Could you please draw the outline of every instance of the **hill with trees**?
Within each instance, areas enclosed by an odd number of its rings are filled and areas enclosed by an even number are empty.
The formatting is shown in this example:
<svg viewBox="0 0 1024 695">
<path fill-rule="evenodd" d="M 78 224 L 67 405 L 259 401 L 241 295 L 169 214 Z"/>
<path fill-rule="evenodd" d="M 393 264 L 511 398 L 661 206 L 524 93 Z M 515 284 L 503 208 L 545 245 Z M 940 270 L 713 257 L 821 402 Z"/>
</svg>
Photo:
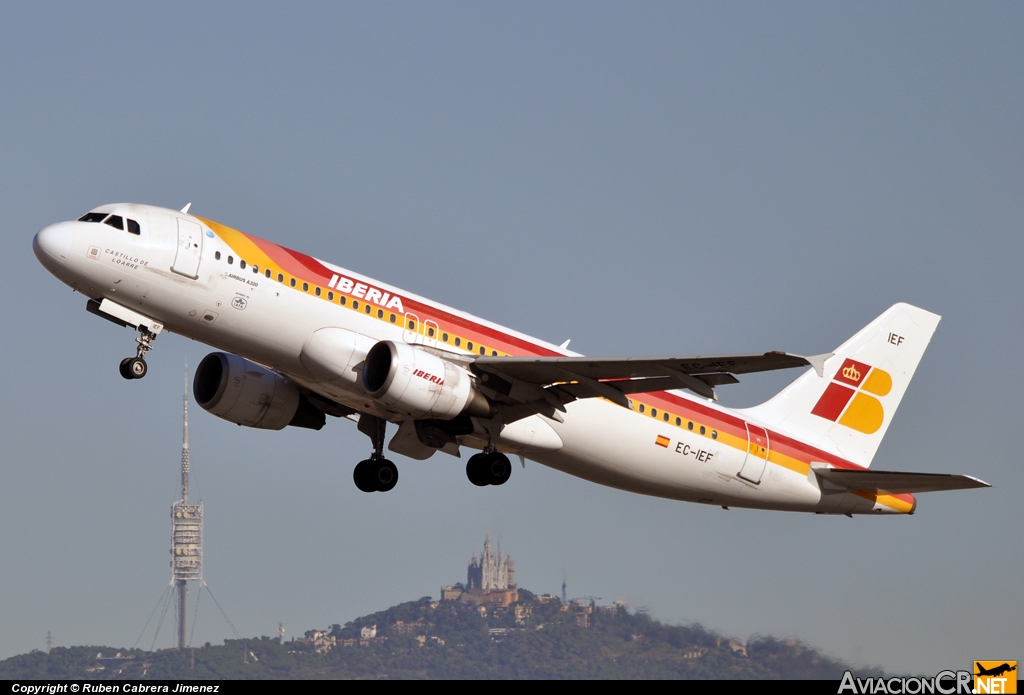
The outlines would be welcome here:
<svg viewBox="0 0 1024 695">
<path fill-rule="evenodd" d="M 697 625 L 684 626 L 663 624 L 641 611 L 630 611 L 622 606 L 603 606 L 536 595 L 520 589 L 520 601 L 507 607 L 481 607 L 457 601 L 437 602 L 426 596 L 344 624 L 307 632 L 304 637 L 283 643 L 268 637 L 225 641 L 223 645 L 151 652 L 105 647 L 55 648 L 16 656 L 0 662 L 0 679 L 299 679 L 303 678 L 334 679 L 630 678 L 735 679 L 840 679 L 847 665 L 798 641 L 757 636 L 742 644 Z M 882 674 L 858 667 L 858 676 Z"/>
</svg>

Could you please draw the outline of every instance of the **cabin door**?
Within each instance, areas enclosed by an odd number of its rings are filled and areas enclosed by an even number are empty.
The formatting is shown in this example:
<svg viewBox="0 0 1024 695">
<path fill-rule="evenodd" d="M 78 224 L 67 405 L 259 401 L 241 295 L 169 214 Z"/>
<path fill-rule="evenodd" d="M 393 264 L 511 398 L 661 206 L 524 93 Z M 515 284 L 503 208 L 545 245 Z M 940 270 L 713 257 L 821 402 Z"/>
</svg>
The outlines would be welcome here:
<svg viewBox="0 0 1024 695">
<path fill-rule="evenodd" d="M 738 474 L 739 477 L 756 484 L 760 483 L 769 455 L 769 438 L 765 429 L 746 422 L 748 445 L 745 459 L 742 467 Z"/>
<path fill-rule="evenodd" d="M 203 235 L 201 226 L 194 221 L 178 218 L 177 223 L 178 227 L 177 246 L 175 259 L 171 269 L 174 272 L 193 279 L 198 278 L 198 269 L 202 252 Z"/>
</svg>

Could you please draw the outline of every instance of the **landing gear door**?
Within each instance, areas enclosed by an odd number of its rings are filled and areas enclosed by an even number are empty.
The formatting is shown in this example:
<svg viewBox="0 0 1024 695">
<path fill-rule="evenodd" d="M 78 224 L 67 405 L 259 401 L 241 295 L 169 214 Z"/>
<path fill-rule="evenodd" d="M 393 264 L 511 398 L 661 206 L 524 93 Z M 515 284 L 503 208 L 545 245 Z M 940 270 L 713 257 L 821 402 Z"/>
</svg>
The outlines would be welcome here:
<svg viewBox="0 0 1024 695">
<path fill-rule="evenodd" d="M 766 429 L 747 423 L 748 445 L 744 463 L 738 474 L 739 477 L 756 484 L 760 481 L 766 466 L 769 453 L 769 439 Z"/>
<path fill-rule="evenodd" d="M 175 259 L 171 269 L 174 272 L 193 279 L 198 278 L 198 269 L 202 252 L 202 229 L 200 224 L 190 220 L 178 218 L 177 223 L 178 227 L 177 246 Z"/>
</svg>

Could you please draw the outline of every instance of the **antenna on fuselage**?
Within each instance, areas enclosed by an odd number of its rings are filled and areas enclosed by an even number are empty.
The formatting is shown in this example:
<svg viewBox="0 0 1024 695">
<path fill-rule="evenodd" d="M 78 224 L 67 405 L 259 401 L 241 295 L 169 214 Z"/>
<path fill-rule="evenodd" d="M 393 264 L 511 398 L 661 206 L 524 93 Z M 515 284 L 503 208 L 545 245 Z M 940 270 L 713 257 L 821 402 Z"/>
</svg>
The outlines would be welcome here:
<svg viewBox="0 0 1024 695">
<path fill-rule="evenodd" d="M 182 208 L 180 212 L 185 213 L 187 214 L 189 210 L 192 203 L 190 202 L 189 202 Z"/>
</svg>

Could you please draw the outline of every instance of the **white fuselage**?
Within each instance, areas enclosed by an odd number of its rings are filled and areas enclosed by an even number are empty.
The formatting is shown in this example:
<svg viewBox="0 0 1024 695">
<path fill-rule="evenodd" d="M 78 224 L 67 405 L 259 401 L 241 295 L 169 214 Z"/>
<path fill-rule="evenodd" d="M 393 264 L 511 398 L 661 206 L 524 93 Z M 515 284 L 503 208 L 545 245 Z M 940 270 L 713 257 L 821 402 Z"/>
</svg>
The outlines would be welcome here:
<svg viewBox="0 0 1024 695">
<path fill-rule="evenodd" d="M 304 348 L 318 330 L 334 326 L 357 334 L 362 353 L 381 340 L 410 343 L 468 361 L 482 350 L 489 355 L 572 355 L 566 350 L 430 301 L 394 287 L 190 215 L 156 207 L 125 204 L 96 208 L 139 223 L 139 234 L 98 222 L 62 222 L 40 231 L 33 243 L 37 257 L 52 274 L 89 298 L 110 301 L 163 324 L 165 328 L 268 367 L 314 393 L 352 409 L 396 421 L 395 414 L 368 398 L 355 372 L 345 378 L 321 379 L 302 360 Z M 838 451 L 820 449 L 769 430 L 761 456 L 755 455 L 748 432 L 762 429 L 750 417 L 685 392 L 673 391 L 635 395 L 628 409 L 598 397 L 568 403 L 561 421 L 536 414 L 508 426 L 496 443 L 499 448 L 590 481 L 643 494 L 715 505 L 831 513 L 895 513 L 912 511 L 877 497 L 824 491 L 808 464 L 837 459 Z M 474 434 L 459 438 L 462 445 L 481 448 L 485 442 Z M 183 238 L 183 223 L 199 233 L 199 239 Z"/>
</svg>

